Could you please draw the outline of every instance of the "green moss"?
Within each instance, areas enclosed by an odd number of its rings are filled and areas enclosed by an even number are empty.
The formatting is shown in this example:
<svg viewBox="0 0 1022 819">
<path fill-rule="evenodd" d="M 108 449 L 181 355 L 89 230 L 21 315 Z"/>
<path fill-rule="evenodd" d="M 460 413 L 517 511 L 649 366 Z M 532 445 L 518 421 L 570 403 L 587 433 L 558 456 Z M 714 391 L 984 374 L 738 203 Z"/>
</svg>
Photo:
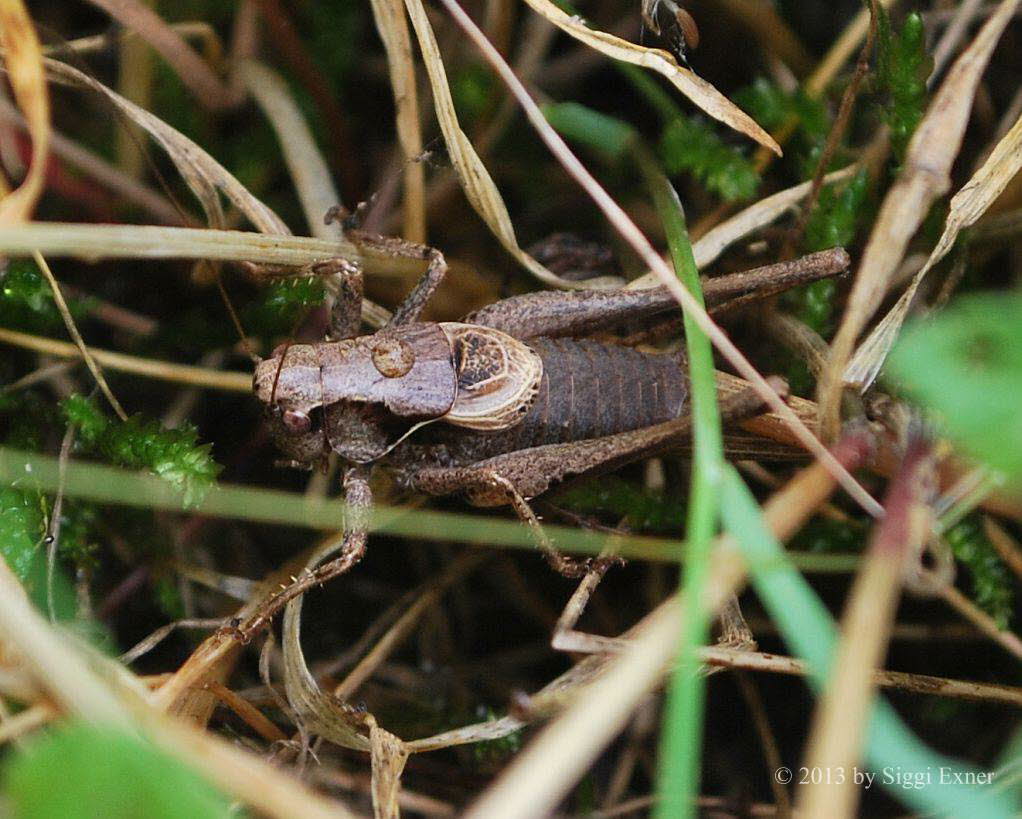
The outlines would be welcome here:
<svg viewBox="0 0 1022 819">
<path fill-rule="evenodd" d="M 1002 630 L 1009 626 L 1014 603 L 1014 593 L 1010 573 L 984 532 L 978 516 L 974 515 L 961 521 L 946 532 L 945 537 L 955 556 L 967 569 L 971 578 L 972 593 L 975 603 L 994 619 Z"/>
<path fill-rule="evenodd" d="M 165 429 L 156 421 L 138 416 L 131 417 L 122 423 L 113 422 L 102 415 L 92 400 L 73 396 L 61 403 L 68 422 L 82 424 L 81 444 L 83 449 L 96 452 L 118 465 L 134 468 L 145 468 L 169 482 L 182 492 L 185 505 L 192 506 L 200 502 L 205 493 L 211 486 L 221 467 L 211 458 L 209 444 L 199 444 L 196 429 L 188 423 L 174 429 Z"/>
<path fill-rule="evenodd" d="M 0 275 L 0 326 L 36 333 L 49 333 L 63 326 L 63 321 L 54 302 L 50 286 L 33 261 L 26 259 L 11 259 Z"/>
<path fill-rule="evenodd" d="M 661 157 L 667 174 L 690 173 L 705 186 L 708 191 L 716 194 L 726 201 L 751 198 L 755 193 L 759 183 L 759 176 L 751 162 L 737 149 L 726 144 L 705 119 L 693 116 L 675 118 L 662 130 L 659 148 Z"/>
<path fill-rule="evenodd" d="M 603 514 L 615 519 L 626 518 L 629 525 L 637 530 L 648 532 L 676 531 L 683 525 L 685 514 L 685 503 L 664 493 L 647 490 L 617 476 L 605 476 L 597 480 L 584 482 L 557 495 L 557 504 L 580 514 Z"/>
<path fill-rule="evenodd" d="M 880 109 L 882 118 L 890 128 L 893 153 L 899 162 L 904 159 L 908 144 L 924 113 L 928 97 L 926 83 L 933 67 L 932 57 L 925 51 L 925 27 L 920 14 L 913 12 L 907 16 L 900 30 L 893 30 L 887 11 L 880 6 L 878 20 L 877 65 L 877 86 L 883 97 Z"/>
</svg>

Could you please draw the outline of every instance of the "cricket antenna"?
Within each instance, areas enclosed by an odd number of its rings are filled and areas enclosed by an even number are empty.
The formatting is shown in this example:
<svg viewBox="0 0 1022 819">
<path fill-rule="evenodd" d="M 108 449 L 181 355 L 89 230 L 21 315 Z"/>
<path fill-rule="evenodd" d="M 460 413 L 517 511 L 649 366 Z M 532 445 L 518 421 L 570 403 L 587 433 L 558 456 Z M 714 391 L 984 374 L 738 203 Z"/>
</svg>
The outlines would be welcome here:
<svg viewBox="0 0 1022 819">
<path fill-rule="evenodd" d="M 252 348 L 248 337 L 245 332 L 238 314 L 227 292 L 222 280 L 219 270 L 217 270 L 215 276 L 215 280 L 219 293 L 238 334 L 240 342 L 245 352 L 253 363 L 259 363 L 262 359 L 256 354 Z"/>
</svg>

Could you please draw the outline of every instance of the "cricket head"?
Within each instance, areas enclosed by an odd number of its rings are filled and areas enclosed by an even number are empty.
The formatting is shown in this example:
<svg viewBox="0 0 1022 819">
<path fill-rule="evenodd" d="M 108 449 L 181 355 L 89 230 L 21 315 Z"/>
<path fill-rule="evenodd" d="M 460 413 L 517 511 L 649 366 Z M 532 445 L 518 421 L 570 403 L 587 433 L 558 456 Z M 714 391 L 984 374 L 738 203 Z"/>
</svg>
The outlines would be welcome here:
<svg viewBox="0 0 1022 819">
<path fill-rule="evenodd" d="M 354 339 L 310 345 L 292 345 L 278 348 L 271 357 L 257 364 L 253 389 L 266 408 L 272 432 L 284 453 L 304 462 L 320 459 L 332 450 L 351 461 L 365 464 L 383 456 L 420 424 L 441 418 L 451 409 L 457 394 L 457 375 L 448 338 L 437 324 L 410 324 Z"/>
</svg>

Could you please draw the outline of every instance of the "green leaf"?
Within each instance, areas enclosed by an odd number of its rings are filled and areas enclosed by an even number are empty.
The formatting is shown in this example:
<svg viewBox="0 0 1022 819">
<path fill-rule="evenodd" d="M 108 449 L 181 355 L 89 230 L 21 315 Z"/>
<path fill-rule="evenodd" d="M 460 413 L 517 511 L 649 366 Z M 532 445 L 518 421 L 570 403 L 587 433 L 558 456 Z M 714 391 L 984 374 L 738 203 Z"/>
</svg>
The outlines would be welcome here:
<svg viewBox="0 0 1022 819">
<path fill-rule="evenodd" d="M 0 488 L 0 553 L 9 567 L 23 583 L 29 578 L 44 532 L 43 510 L 35 493 L 22 491 L 12 487 Z"/>
<path fill-rule="evenodd" d="M 631 126 L 615 118 L 608 116 L 575 102 L 544 105 L 542 109 L 545 117 L 552 126 L 567 139 L 578 142 L 607 155 L 613 159 L 620 159 L 630 147 L 636 135 Z"/>
<path fill-rule="evenodd" d="M 933 319 L 908 325 L 888 360 L 888 373 L 903 389 L 931 411 L 950 437 L 967 452 L 1003 473 L 1016 483 L 1022 482 L 1022 413 L 1018 412 L 1022 389 L 1022 293 L 976 295 L 963 298 Z"/>
<path fill-rule="evenodd" d="M 96 728 L 83 724 L 72 724 L 36 742 L 24 752 L 12 758 L 5 770 L 5 794 L 11 816 L 17 819 L 90 819 L 126 819 L 143 815 L 151 819 L 201 819 L 230 816 L 229 802 L 195 772 L 139 739 L 107 729 Z"/>
</svg>

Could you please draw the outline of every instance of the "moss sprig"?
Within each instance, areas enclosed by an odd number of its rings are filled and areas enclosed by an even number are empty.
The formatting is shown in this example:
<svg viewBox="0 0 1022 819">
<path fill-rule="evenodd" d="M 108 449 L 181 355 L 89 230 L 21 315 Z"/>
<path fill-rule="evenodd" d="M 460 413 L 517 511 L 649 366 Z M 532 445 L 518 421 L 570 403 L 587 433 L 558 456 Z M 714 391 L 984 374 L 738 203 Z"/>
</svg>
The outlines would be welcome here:
<svg viewBox="0 0 1022 819">
<path fill-rule="evenodd" d="M 955 556 L 967 569 L 971 577 L 972 592 L 975 603 L 995 620 L 999 627 L 1008 628 L 1014 604 L 1014 592 L 1009 571 L 983 531 L 982 524 L 975 514 L 964 519 L 946 532 L 945 537 Z"/>
<path fill-rule="evenodd" d="M 890 128 L 893 153 L 899 162 L 904 159 L 908 144 L 925 111 L 928 96 L 926 82 L 933 68 L 933 61 L 925 47 L 925 27 L 921 16 L 914 12 L 908 15 L 900 29 L 895 30 L 885 9 L 878 7 L 877 84 L 882 96 L 881 115 Z"/>
<path fill-rule="evenodd" d="M 181 492 L 185 506 L 197 506 L 211 486 L 221 468 L 211 457 L 211 445 L 199 443 L 196 428 L 188 423 L 173 429 L 165 429 L 159 422 L 136 415 L 121 423 L 110 420 L 91 399 L 78 395 L 73 395 L 63 401 L 61 407 L 67 422 L 78 425 L 81 448 L 100 454 L 115 464 L 131 468 L 147 469 L 170 483 Z"/>
<path fill-rule="evenodd" d="M 718 195 L 725 201 L 744 199 L 753 196 L 759 184 L 759 176 L 750 160 L 735 148 L 726 144 L 704 118 L 691 116 L 683 116 L 671 120 L 662 130 L 659 147 L 665 170 L 672 175 L 684 172 L 690 173 L 709 191 Z"/>
</svg>

